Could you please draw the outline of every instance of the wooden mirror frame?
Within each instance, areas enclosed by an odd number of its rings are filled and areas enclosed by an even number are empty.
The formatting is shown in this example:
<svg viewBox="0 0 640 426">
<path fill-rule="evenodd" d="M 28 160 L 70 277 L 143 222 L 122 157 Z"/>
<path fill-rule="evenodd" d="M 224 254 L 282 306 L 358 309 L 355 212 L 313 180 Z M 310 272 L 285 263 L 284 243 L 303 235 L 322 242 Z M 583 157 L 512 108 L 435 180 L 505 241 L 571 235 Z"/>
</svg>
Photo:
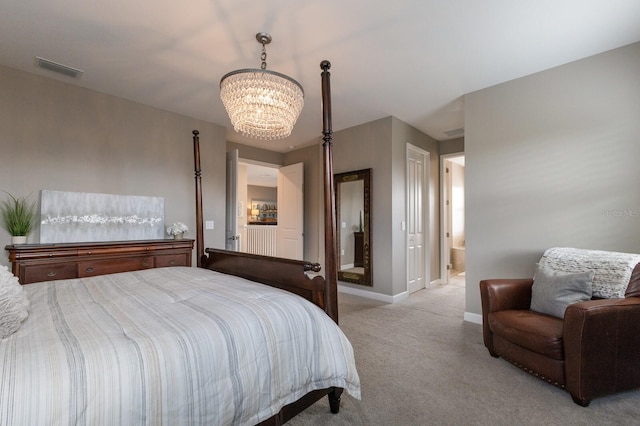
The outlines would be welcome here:
<svg viewBox="0 0 640 426">
<path fill-rule="evenodd" d="M 338 280 L 368 286 L 373 286 L 372 273 L 371 230 L 371 169 L 364 169 L 362 170 L 336 174 L 334 176 L 335 194 L 336 216 L 336 241 L 337 247 L 336 254 L 338 270 Z M 340 270 L 341 242 L 341 220 L 340 216 L 341 202 L 341 184 L 347 182 L 352 182 L 358 180 L 362 180 L 364 184 L 363 195 L 363 230 L 362 257 L 364 273 L 360 274 L 351 272 L 345 272 Z"/>
</svg>

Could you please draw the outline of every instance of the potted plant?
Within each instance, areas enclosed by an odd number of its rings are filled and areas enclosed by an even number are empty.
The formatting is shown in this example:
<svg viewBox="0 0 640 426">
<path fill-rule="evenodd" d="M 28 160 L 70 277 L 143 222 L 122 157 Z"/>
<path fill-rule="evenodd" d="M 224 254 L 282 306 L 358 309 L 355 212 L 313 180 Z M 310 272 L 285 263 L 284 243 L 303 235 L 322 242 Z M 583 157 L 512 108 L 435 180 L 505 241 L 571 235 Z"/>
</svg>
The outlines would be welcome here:
<svg viewBox="0 0 640 426">
<path fill-rule="evenodd" d="M 167 228 L 167 232 L 168 234 L 173 236 L 174 239 L 179 239 L 183 238 L 183 234 L 188 232 L 188 227 L 184 224 L 180 222 L 176 222 Z"/>
<path fill-rule="evenodd" d="M 36 211 L 35 213 L 36 202 L 28 202 L 28 197 L 16 197 L 5 191 L 9 195 L 10 199 L 4 200 L 0 205 L 0 213 L 3 227 L 12 235 L 12 244 L 16 244 L 25 243 L 27 235 L 32 231 L 35 225 L 35 221 Z"/>
</svg>

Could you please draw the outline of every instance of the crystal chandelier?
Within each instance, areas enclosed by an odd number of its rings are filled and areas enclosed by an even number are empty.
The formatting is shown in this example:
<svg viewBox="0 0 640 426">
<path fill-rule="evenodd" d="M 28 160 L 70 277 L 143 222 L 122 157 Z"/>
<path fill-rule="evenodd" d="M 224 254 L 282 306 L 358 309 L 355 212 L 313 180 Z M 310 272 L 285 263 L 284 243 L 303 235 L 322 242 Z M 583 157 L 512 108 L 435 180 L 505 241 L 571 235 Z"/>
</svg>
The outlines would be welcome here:
<svg viewBox="0 0 640 426">
<path fill-rule="evenodd" d="M 220 82 L 221 98 L 235 131 L 245 136 L 260 139 L 281 139 L 289 136 L 304 105 L 304 92 L 302 86 L 292 78 L 274 71 L 266 70 L 266 44 L 270 43 L 272 38 L 269 34 L 262 32 L 255 35 L 258 42 L 262 44 L 261 69 L 243 69 L 230 72 L 223 76 Z"/>
</svg>

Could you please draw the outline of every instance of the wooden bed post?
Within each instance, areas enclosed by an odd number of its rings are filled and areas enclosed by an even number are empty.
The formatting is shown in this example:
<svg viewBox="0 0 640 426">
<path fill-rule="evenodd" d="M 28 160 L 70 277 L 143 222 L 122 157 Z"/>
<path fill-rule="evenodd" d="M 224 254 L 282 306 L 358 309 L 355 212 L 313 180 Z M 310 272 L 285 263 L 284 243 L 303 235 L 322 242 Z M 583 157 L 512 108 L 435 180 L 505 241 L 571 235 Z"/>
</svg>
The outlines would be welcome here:
<svg viewBox="0 0 640 426">
<path fill-rule="evenodd" d="M 336 233 L 336 220 L 333 169 L 330 75 L 328 71 L 331 65 L 325 60 L 320 63 L 322 83 L 323 137 L 324 191 L 325 277 L 317 276 L 312 278 L 306 275 L 305 271 L 319 271 L 319 265 L 297 260 L 257 255 L 232 251 L 204 248 L 200 156 L 198 130 L 193 130 L 196 191 L 197 261 L 198 267 L 204 267 L 211 270 L 236 276 L 292 292 L 301 296 L 323 309 L 329 317 L 338 323 L 337 278 Z M 281 424 L 292 418 L 324 396 L 328 394 L 331 413 L 339 412 L 342 388 L 332 387 L 313 391 L 282 408 L 279 413 L 259 424 L 270 425 Z"/>
<path fill-rule="evenodd" d="M 330 79 L 330 74 L 329 70 L 331 66 L 330 61 L 324 60 L 320 65 L 322 71 L 321 76 L 322 80 L 323 138 L 324 184 L 324 219 L 325 247 L 325 277 L 326 285 L 325 300 L 326 312 L 338 324 L 337 283 L 337 265 L 335 237 L 336 229 L 336 220 L 334 204 L 334 190 L 332 148 L 333 144 L 332 137 L 331 98 Z"/>
<path fill-rule="evenodd" d="M 196 243 L 197 263 L 197 267 L 202 267 L 202 259 L 204 255 L 204 243 L 203 220 L 202 193 L 201 184 L 200 148 L 199 147 L 199 130 L 193 130 L 194 156 L 195 180 L 196 212 Z"/>
</svg>

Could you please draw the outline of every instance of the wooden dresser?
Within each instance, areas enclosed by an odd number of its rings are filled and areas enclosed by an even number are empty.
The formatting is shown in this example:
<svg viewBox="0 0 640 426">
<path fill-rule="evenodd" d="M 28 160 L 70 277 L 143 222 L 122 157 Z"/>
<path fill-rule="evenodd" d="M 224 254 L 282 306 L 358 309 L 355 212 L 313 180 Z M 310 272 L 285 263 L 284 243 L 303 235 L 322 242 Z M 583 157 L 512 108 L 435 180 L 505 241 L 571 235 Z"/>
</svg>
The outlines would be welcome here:
<svg viewBox="0 0 640 426">
<path fill-rule="evenodd" d="M 180 240 L 151 240 L 108 242 L 49 244 L 31 244 L 9 245 L 5 247 L 9 254 L 9 259 L 12 263 L 12 273 L 17 276 L 21 284 L 27 284 L 36 282 L 85 277 L 152 268 L 172 266 L 191 266 L 194 241 L 189 239 Z"/>
</svg>

